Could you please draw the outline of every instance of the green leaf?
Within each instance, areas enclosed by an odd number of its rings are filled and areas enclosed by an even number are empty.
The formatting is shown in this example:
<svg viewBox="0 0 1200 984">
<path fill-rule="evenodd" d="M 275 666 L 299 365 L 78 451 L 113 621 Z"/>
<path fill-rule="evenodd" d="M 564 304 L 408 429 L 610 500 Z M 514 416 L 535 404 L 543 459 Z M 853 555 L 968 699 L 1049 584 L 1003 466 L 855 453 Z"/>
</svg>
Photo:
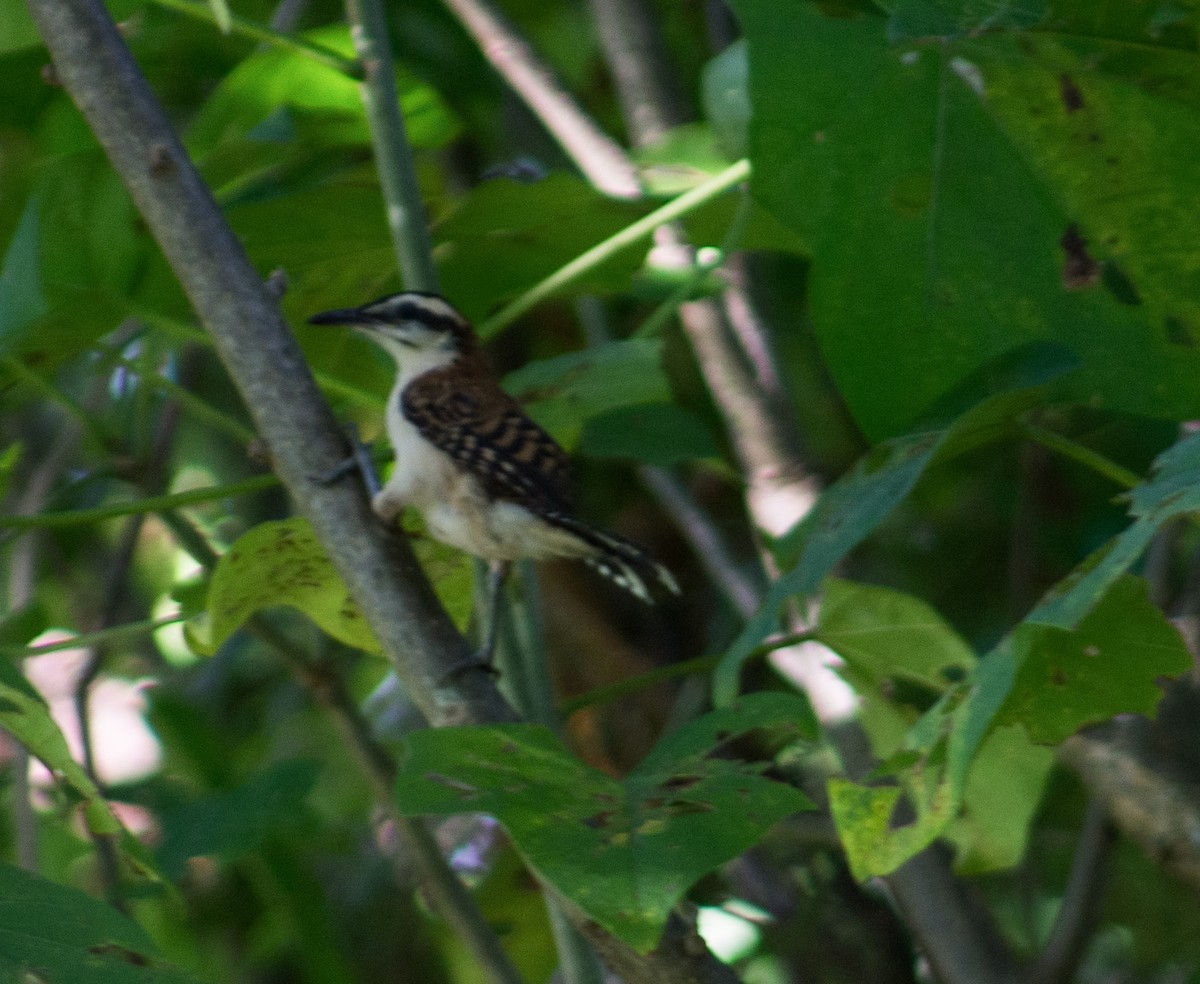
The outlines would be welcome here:
<svg viewBox="0 0 1200 984">
<path fill-rule="evenodd" d="M 46 765 L 56 777 L 64 781 L 84 800 L 86 816 L 93 834 L 116 837 L 124 832 L 122 826 L 85 770 L 72 756 L 66 739 L 51 716 L 48 708 L 41 697 L 10 660 L 0 660 L 0 725 Z"/>
<path fill-rule="evenodd" d="M 650 403 L 616 408 L 599 414 L 585 421 L 578 448 L 581 453 L 595 457 L 625 457 L 663 467 L 697 459 L 718 457 L 720 452 L 712 432 L 698 416 L 675 404 L 663 403 Z"/>
<path fill-rule="evenodd" d="M 997 717 L 996 725 L 1021 722 L 1036 743 L 1055 745 L 1090 723 L 1106 720 L 1121 713 L 1138 713 L 1152 718 L 1163 693 L 1158 678 L 1178 676 L 1191 670 L 1192 659 L 1179 633 L 1149 599 L 1145 580 L 1123 575 L 1073 631 L 1033 622 L 1018 629 L 1015 655 L 1019 665 L 1012 691 Z"/>
<path fill-rule="evenodd" d="M 1017 726 L 997 726 L 979 749 L 968 775 L 963 800 L 963 813 L 947 832 L 957 848 L 959 871 L 964 874 L 977 874 L 1014 868 L 1025 855 L 1029 831 L 1055 760 L 1055 751 L 1033 744 L 1025 730 Z"/>
<path fill-rule="evenodd" d="M 939 692 L 971 672 L 976 662 L 974 652 L 932 607 L 919 599 L 894 590 L 829 578 L 825 583 L 818 627 L 818 638 L 841 656 L 859 677 L 876 687 L 898 679 L 907 679 Z"/>
<path fill-rule="evenodd" d="M 670 386 L 662 366 L 662 340 L 641 338 L 609 342 L 589 349 L 529 363 L 504 379 L 504 387 L 522 402 L 531 416 L 567 448 L 573 448 L 578 442 L 585 424 L 591 419 L 611 411 L 670 399 Z"/>
<path fill-rule="evenodd" d="M 207 619 L 188 623 L 189 642 L 199 653 L 210 656 L 256 612 L 282 604 L 302 611 L 327 633 L 347 645 L 378 654 L 378 642 L 305 518 L 293 517 L 286 520 L 264 522 L 241 536 L 219 560 L 208 586 Z M 465 624 L 470 612 L 474 575 L 467 555 L 418 535 L 412 544 L 444 604 L 460 625 Z"/>
<path fill-rule="evenodd" d="M 750 729 L 783 728 L 811 735 L 814 725 L 809 704 L 789 694 L 758 694 L 690 723 L 657 747 L 622 783 L 580 762 L 549 729 L 527 724 L 431 729 L 409 735 L 397 787 L 397 803 L 407 815 L 486 812 L 501 820 L 530 865 L 600 924 L 644 953 L 654 946 L 673 907 L 697 879 L 756 843 L 777 820 L 812 805 L 799 790 L 760 776 L 761 766 L 737 761 L 715 751 Z"/>
<path fill-rule="evenodd" d="M 25 646 L 49 626 L 46 607 L 38 601 L 30 601 L 21 607 L 0 617 L 0 648 L 16 648 Z"/>
<path fill-rule="evenodd" d="M 189 641 L 200 654 L 212 654 L 256 612 L 282 604 L 302 611 L 332 637 L 348 645 L 378 654 L 380 646 L 305 518 L 295 517 L 286 520 L 265 522 L 253 528 L 236 540 L 219 560 L 208 586 L 207 620 L 188 623 Z"/>
<path fill-rule="evenodd" d="M 827 489 L 789 538 L 788 548 L 799 541 L 799 560 L 773 584 L 764 603 L 739 634 L 714 673 L 714 700 L 720 707 L 735 698 L 741 666 L 758 645 L 775 629 L 780 609 L 793 596 L 810 594 L 841 558 L 867 537 L 911 490 L 943 441 L 946 432 L 928 432 L 897 438 L 875 448 L 848 473 Z"/>
<path fill-rule="evenodd" d="M 38 200 L 31 197 L 25 208 L 0 265 L 0 354 L 6 354 L 11 348 L 10 340 L 47 312 L 47 303 L 43 289 L 39 259 L 41 243 Z"/>
<path fill-rule="evenodd" d="M 888 437 L 908 427 L 977 366 L 1024 342 L 1054 339 L 1072 348 L 1083 363 L 1067 389 L 1073 398 L 1120 411 L 1178 419 L 1200 416 L 1200 353 L 1192 337 L 1198 248 L 1190 244 L 1162 259 L 1162 243 L 1200 243 L 1200 212 L 1193 191 L 1200 179 L 1200 115 L 1161 96 L 1107 77 L 1095 88 L 1095 108 L 1074 113 L 1063 103 L 1060 52 L 1051 41 L 997 32 L 942 44 L 890 47 L 884 20 L 867 16 L 826 17 L 817 4 L 743 0 L 736 3 L 750 52 L 752 191 L 812 248 L 811 308 L 824 355 L 855 417 L 871 438 Z M 1105 53 L 1102 41 L 1074 60 L 1088 66 Z M 930 12 L 943 5 L 910 5 Z"/>
<path fill-rule="evenodd" d="M 234 860 L 256 850 L 268 837 L 297 825 L 306 814 L 305 801 L 319 775 L 319 764 L 302 760 L 277 763 L 233 789 L 196 800 L 164 813 L 162 817 L 163 840 L 157 856 L 163 869 L 170 878 L 180 878 L 188 860 L 198 856 L 216 856 L 226 861 Z"/>
<path fill-rule="evenodd" d="M 893 826 L 893 815 L 900 800 L 901 789 L 891 786 L 879 787 L 863 786 L 835 777 L 828 782 L 831 811 L 853 875 L 861 881 L 879 875 L 888 874 L 933 842 L 953 817 L 957 806 L 945 785 L 934 785 L 930 800 L 909 800 L 919 804 L 917 820 L 902 826 Z"/>
<path fill-rule="evenodd" d="M 324 146 L 351 145 L 370 146 L 371 139 L 358 82 L 337 69 L 294 49 L 267 48 L 250 55 L 225 77 L 202 108 L 188 132 L 188 147 L 201 160 L 224 143 L 246 138 L 271 140 L 279 135 L 255 129 L 285 111 L 308 121 L 307 138 Z M 430 88 L 402 74 L 398 78 L 407 135 L 415 147 L 430 148 L 444 146 L 455 134 L 457 125 L 451 112 Z M 304 32 L 303 36 L 352 60 L 356 55 L 346 25 L 336 24 Z"/>
<path fill-rule="evenodd" d="M 1118 578 L 1136 562 L 1161 526 L 1177 517 L 1200 509 L 1200 433 L 1186 435 L 1156 459 L 1152 478 L 1136 487 L 1128 495 L 1134 523 L 1094 554 L 1071 576 L 1056 586 L 1025 620 L 1043 625 L 1070 628 L 1078 624 L 1106 593 Z"/>
<path fill-rule="evenodd" d="M 719 146 L 731 161 L 746 156 L 750 120 L 752 110 L 749 95 L 749 72 L 745 40 L 740 38 L 707 63 L 702 74 L 702 94 L 706 118 L 712 123 Z"/>
<path fill-rule="evenodd" d="M 377 654 L 378 643 L 306 520 L 296 517 L 261 524 L 240 537 L 220 559 L 209 583 L 207 622 L 189 623 L 189 638 L 201 654 L 212 654 L 255 612 L 277 605 L 287 605 L 302 611 L 331 636 L 348 645 Z M 461 625 L 465 624 L 471 611 L 473 572 L 467 556 L 419 534 L 414 536 L 414 549 L 452 616 Z"/>
<path fill-rule="evenodd" d="M 464 314 L 478 322 L 500 302 L 537 283 L 579 255 L 643 216 L 650 208 L 606 198 L 580 179 L 564 174 L 553 174 L 534 184 L 522 184 L 506 179 L 493 179 L 475 187 L 463 203 L 435 227 L 436 249 L 444 292 Z M 624 250 L 573 287 L 574 293 L 623 290 L 645 256 L 637 250 Z"/>
<path fill-rule="evenodd" d="M 16 2 L 0 3 L 0 54 L 41 45 L 42 41 L 37 28 L 25 4 Z"/>
<path fill-rule="evenodd" d="M 74 889 L 50 882 L 6 864 L 0 864 L 0 971 L 0 979 L 20 984 L 200 984 L 200 978 L 164 962 L 146 932 L 111 906 Z"/>
</svg>

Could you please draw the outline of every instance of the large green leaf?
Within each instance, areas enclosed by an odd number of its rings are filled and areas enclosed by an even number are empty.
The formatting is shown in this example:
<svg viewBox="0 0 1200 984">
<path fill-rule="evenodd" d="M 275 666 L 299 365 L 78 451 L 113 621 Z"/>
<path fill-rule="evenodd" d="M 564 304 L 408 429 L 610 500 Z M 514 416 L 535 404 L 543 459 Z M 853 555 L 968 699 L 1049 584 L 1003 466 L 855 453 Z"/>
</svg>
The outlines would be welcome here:
<svg viewBox="0 0 1200 984">
<path fill-rule="evenodd" d="M 1118 410 L 1180 418 L 1200 414 L 1200 353 L 1191 347 L 1189 324 L 1200 262 L 1200 218 L 1193 192 L 1200 174 L 1200 120 L 1191 108 L 1170 103 L 1115 76 L 1081 80 L 1084 109 L 1063 98 L 1062 58 L 1074 58 L 1048 41 L 1014 41 L 1002 31 L 945 43 L 889 45 L 886 21 L 868 16 L 831 17 L 817 4 L 740 0 L 736 5 L 748 40 L 751 70 L 753 191 L 812 248 L 811 302 L 816 330 L 840 389 L 867 434 L 878 439 L 905 429 L 977 365 L 1030 340 L 1059 340 L 1073 348 L 1084 364 L 1070 385 L 1073 395 Z M 1091 55 L 1079 55 L 1074 66 L 1095 63 Z"/>
<path fill-rule="evenodd" d="M 886 874 L 947 831 L 969 797 L 976 811 L 957 831 L 967 867 L 987 868 L 1017 852 L 1041 782 L 1032 775 L 1008 788 L 1014 818 L 1025 817 L 1020 825 L 987 821 L 980 812 L 996 809 L 999 790 L 985 787 L 987 774 L 997 777 L 996 761 L 1021 761 L 1042 775 L 1048 764 L 1025 742 L 995 737 L 998 727 L 1020 725 L 1034 742 L 1057 743 L 1084 726 L 1123 713 L 1154 714 L 1161 696 L 1158 679 L 1187 672 L 1192 661 L 1176 631 L 1146 598 L 1144 582 L 1129 576 L 1118 580 L 1074 631 L 1026 621 L 982 659 L 968 683 L 952 690 L 912 728 L 891 772 L 897 777 L 897 786 L 869 787 L 839 779 L 830 782 L 831 806 L 856 877 Z M 903 794 L 915 812 L 915 820 L 897 827 L 892 814 Z"/>
<path fill-rule="evenodd" d="M 1019 662 L 1011 693 L 996 719 L 996 724 L 1022 722 L 1035 742 L 1055 745 L 1084 726 L 1123 713 L 1138 713 L 1153 717 L 1163 693 L 1157 679 L 1185 674 L 1192 666 L 1192 659 L 1179 633 L 1149 599 L 1144 580 L 1126 575 L 1117 580 L 1100 602 L 1073 631 L 1033 622 L 1018 630 L 1016 657 Z"/>
<path fill-rule="evenodd" d="M 5 863 L 0 866 L 0 979 L 17 984 L 199 984 L 200 978 L 164 962 L 146 932 L 111 906 L 74 889 L 50 882 Z"/>
<path fill-rule="evenodd" d="M 406 815 L 490 812 L 502 822 L 532 867 L 600 924 L 644 952 L 654 946 L 674 905 L 698 878 L 752 846 L 777 821 L 812 804 L 799 790 L 761 776 L 762 766 L 740 762 L 723 751 L 737 736 L 754 729 L 783 729 L 811 737 L 815 725 L 807 702 L 785 694 L 756 694 L 688 724 L 658 746 L 623 782 L 582 764 L 548 728 L 526 724 L 425 730 L 409 735 L 397 787 L 397 802 Z"/>
</svg>

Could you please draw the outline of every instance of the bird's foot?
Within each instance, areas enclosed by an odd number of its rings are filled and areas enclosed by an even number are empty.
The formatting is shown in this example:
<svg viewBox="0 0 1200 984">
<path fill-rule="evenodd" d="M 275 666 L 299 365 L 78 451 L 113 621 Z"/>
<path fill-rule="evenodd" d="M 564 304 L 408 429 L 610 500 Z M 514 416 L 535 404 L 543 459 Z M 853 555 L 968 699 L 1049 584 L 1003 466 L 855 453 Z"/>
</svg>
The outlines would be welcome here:
<svg viewBox="0 0 1200 984">
<path fill-rule="evenodd" d="M 351 450 L 349 455 L 327 472 L 310 475 L 311 480 L 323 485 L 329 485 L 356 471 L 361 474 L 370 496 L 374 497 L 381 489 L 381 483 L 372 452 L 372 446 L 362 441 L 356 423 L 347 422 L 345 429 Z"/>
<path fill-rule="evenodd" d="M 486 652 L 482 648 L 470 656 L 453 663 L 438 679 L 438 687 L 448 687 L 455 679 L 466 673 L 475 671 L 484 673 L 494 678 L 499 677 L 501 671 L 492 663 L 492 653 Z"/>
</svg>

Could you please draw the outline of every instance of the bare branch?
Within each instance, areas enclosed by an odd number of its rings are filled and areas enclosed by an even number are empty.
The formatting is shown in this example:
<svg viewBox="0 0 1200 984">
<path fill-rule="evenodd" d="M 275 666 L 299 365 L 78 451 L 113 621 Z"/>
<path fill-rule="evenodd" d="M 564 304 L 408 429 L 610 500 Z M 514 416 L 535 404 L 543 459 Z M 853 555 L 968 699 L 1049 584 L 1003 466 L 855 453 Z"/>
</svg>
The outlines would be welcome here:
<svg viewBox="0 0 1200 984">
<path fill-rule="evenodd" d="M 1114 832 L 1104 807 L 1094 797 L 1088 803 L 1066 890 L 1048 940 L 1029 973 L 1030 984 L 1067 984 L 1074 979 L 1081 957 L 1099 922 L 1106 895 L 1105 890 L 1108 872 L 1107 862 L 1114 840 Z"/>
<path fill-rule="evenodd" d="M 272 456 L 274 468 L 314 527 L 418 706 L 433 724 L 510 719 L 513 714 L 484 673 L 460 676 L 453 687 L 438 684 L 446 670 L 469 656 L 469 648 L 439 604 L 405 541 L 384 533 L 359 489 L 346 482 L 327 488 L 308 477 L 326 472 L 344 456 L 344 440 L 291 334 L 169 124 L 103 5 L 95 0 L 30 0 L 29 6 L 53 56 L 57 75 L 89 122 L 166 255 L 242 395 Z"/>
<path fill-rule="evenodd" d="M 499 12 L 482 0 L 445 0 L 446 4 L 476 41 L 480 50 L 497 71 L 522 98 L 594 186 L 607 194 L 621 198 L 641 197 L 642 189 L 636 169 L 623 150 L 584 113 L 556 79 L 552 70 Z"/>
</svg>

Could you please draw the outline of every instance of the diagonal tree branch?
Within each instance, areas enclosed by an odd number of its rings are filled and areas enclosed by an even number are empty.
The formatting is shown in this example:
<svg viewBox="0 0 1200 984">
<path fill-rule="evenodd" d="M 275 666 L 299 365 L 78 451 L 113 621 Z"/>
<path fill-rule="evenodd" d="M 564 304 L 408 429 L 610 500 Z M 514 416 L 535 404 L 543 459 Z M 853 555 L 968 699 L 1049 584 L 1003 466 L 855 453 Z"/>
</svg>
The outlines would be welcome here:
<svg viewBox="0 0 1200 984">
<path fill-rule="evenodd" d="M 347 481 L 327 488 L 308 477 L 328 470 L 344 456 L 344 439 L 290 331 L 188 157 L 103 5 L 95 0 L 30 0 L 29 5 L 51 52 L 59 79 L 82 111 L 166 255 L 251 412 L 272 456 L 273 466 L 315 529 L 419 707 L 433 724 L 511 719 L 513 713 L 484 673 L 460 676 L 453 687 L 437 683 L 454 662 L 467 658 L 469 648 L 439 604 L 405 541 L 384 533 L 360 491 Z"/>
</svg>

